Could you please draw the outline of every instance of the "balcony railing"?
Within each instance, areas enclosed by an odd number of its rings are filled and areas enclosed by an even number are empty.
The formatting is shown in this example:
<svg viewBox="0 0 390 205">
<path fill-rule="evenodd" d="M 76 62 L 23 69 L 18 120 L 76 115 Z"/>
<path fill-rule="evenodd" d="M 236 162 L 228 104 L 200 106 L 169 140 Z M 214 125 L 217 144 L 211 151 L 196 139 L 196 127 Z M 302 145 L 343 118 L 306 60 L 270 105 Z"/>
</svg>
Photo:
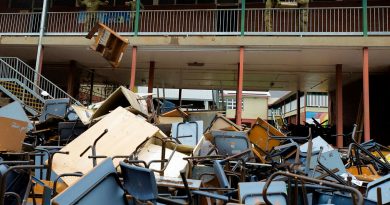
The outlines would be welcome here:
<svg viewBox="0 0 390 205">
<path fill-rule="evenodd" d="M 363 9 L 359 7 L 335 7 L 333 8 L 312 8 L 304 9 L 300 8 L 252 9 L 246 9 L 243 20 L 240 9 L 214 9 L 192 10 L 144 10 L 140 11 L 138 35 L 240 35 L 242 28 L 244 35 L 363 35 Z M 45 35 L 85 35 L 95 22 L 99 21 L 123 35 L 135 35 L 135 12 L 125 11 L 101 11 L 99 12 L 49 12 L 47 16 L 47 23 Z M 40 13 L 0 13 L 0 35 L 39 35 Z M 390 7 L 368 7 L 367 12 L 368 35 L 390 35 L 389 11 Z M 264 21 L 266 16 L 272 19 L 268 22 Z M 307 14 L 307 20 L 303 17 Z"/>
</svg>

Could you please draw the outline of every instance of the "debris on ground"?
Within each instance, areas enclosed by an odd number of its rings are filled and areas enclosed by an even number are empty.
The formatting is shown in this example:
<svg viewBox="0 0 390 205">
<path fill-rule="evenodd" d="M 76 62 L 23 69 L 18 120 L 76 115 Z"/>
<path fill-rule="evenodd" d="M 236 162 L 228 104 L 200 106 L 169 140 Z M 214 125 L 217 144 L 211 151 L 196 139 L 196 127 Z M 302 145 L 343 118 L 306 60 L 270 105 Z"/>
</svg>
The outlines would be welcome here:
<svg viewBox="0 0 390 205">
<path fill-rule="evenodd" d="M 351 138 L 352 143 L 344 148 L 337 148 L 328 142 L 328 135 L 314 135 L 311 128 L 303 135 L 293 135 L 276 128 L 266 121 L 260 118 L 250 127 L 239 126 L 218 112 L 209 113 L 195 112 L 194 116 L 181 107 L 176 107 L 161 114 L 148 113 L 146 100 L 124 87 L 120 87 L 103 102 L 89 108 L 78 105 L 69 105 L 68 99 L 57 99 L 47 100 L 39 116 L 28 116 L 21 105 L 16 102 L 0 108 L 0 143 L 1 157 L 0 170 L 1 174 L 0 204 L 55 204 L 65 205 L 76 204 L 187 204 L 378 204 L 389 204 L 390 178 L 389 147 L 371 141 L 360 143 Z"/>
</svg>

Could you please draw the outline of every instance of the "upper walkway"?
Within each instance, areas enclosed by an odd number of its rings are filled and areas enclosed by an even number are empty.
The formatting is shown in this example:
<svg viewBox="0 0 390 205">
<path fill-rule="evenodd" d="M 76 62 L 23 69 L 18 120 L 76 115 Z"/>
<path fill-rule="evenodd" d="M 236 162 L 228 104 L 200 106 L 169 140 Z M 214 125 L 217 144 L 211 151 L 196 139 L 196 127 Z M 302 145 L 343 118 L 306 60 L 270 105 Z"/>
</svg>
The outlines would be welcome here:
<svg viewBox="0 0 390 205">
<path fill-rule="evenodd" d="M 300 8 L 280 8 L 270 9 L 273 31 L 266 31 L 264 19 L 266 8 L 234 9 L 197 9 L 175 10 L 141 10 L 137 21 L 135 12 L 125 11 L 73 12 L 47 12 L 47 23 L 45 35 L 58 36 L 84 36 L 95 21 L 99 21 L 123 35 L 156 36 L 176 35 L 181 36 L 204 36 L 208 35 L 217 36 L 241 35 L 278 36 L 303 36 L 307 35 L 316 36 L 362 36 L 365 31 L 370 35 L 380 35 L 385 36 L 390 35 L 390 26 L 389 19 L 390 6 L 367 7 L 367 21 L 364 17 L 365 11 L 360 7 L 332 7 L 308 8 L 308 16 L 307 31 L 302 30 L 302 13 Z M 39 29 L 41 13 L 0 13 L 0 36 L 35 36 L 39 35 Z"/>
</svg>

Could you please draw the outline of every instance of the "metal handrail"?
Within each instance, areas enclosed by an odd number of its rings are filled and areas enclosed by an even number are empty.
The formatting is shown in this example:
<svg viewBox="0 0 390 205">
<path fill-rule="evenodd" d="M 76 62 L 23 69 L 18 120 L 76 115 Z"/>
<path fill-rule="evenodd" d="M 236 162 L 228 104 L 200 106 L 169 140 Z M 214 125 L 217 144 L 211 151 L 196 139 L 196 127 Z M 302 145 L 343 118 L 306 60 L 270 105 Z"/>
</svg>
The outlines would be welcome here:
<svg viewBox="0 0 390 205">
<path fill-rule="evenodd" d="M 23 80 L 27 78 L 28 85 L 26 85 L 29 89 L 34 90 L 37 88 L 39 89 L 39 93 L 38 94 L 42 92 L 42 91 L 46 91 L 49 95 L 50 98 L 69 98 L 71 104 L 76 104 L 81 105 L 81 103 L 67 93 L 42 75 L 38 73 L 31 67 L 17 57 L 0 57 L 0 60 L 4 62 L 8 65 L 13 69 L 17 71 L 18 74 L 22 75 Z M 38 81 L 38 85 L 34 84 L 34 76 L 37 75 L 39 80 Z M 25 81 L 20 81 L 23 82 Z"/>
<path fill-rule="evenodd" d="M 27 78 L 21 73 L 6 62 L 1 59 L 0 60 L 0 79 L 3 81 L 10 81 L 19 82 L 18 84 L 21 86 L 30 93 L 36 97 L 36 99 L 42 103 L 44 103 L 44 98 L 40 97 L 38 93 L 41 93 L 43 90 L 39 87 L 35 85 L 32 81 Z M 24 99 L 19 99 L 20 100 L 24 105 Z M 36 93 L 33 92 L 35 91 Z M 50 97 L 52 96 L 47 96 Z M 40 110 L 35 110 L 38 111 Z"/>
<path fill-rule="evenodd" d="M 245 13 L 244 35 L 354 35 L 359 36 L 363 34 L 363 7 L 311 7 L 309 8 L 246 8 Z M 241 29 L 241 9 L 185 9 L 181 10 L 140 10 L 138 35 L 240 35 Z M 85 35 L 96 21 L 100 21 L 122 35 L 134 35 L 135 11 L 100 11 L 94 12 L 78 11 L 76 12 L 47 12 L 47 25 L 45 35 L 57 35 L 61 36 L 72 35 Z M 0 35 L 39 35 L 39 21 L 40 13 L 0 13 Z M 368 30 L 369 35 L 390 35 L 390 23 L 388 19 L 390 12 L 390 6 L 371 6 L 367 8 Z M 272 20 L 272 30 L 266 29 L 265 17 L 269 15 Z M 302 20 L 307 15 L 307 24 Z"/>
</svg>

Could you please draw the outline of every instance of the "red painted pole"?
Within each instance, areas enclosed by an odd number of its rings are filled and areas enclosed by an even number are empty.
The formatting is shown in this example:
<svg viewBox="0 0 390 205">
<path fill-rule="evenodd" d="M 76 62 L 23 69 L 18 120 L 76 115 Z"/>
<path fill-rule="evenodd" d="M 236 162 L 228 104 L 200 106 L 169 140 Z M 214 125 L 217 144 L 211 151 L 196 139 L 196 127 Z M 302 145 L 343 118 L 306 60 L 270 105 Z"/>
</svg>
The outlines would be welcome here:
<svg viewBox="0 0 390 205">
<path fill-rule="evenodd" d="M 343 84 L 342 69 L 342 65 L 337 63 L 336 68 L 336 126 L 337 140 L 336 144 L 339 148 L 343 147 Z"/>
<path fill-rule="evenodd" d="M 244 61 L 244 47 L 240 47 L 239 60 L 240 60 L 238 70 L 238 79 L 237 85 L 236 109 L 236 123 L 237 125 L 241 125 L 242 117 L 242 100 L 243 82 L 243 71 L 244 65 L 243 67 Z"/>
<path fill-rule="evenodd" d="M 300 107 L 301 107 L 300 102 L 300 92 L 298 89 L 296 94 L 297 104 L 297 111 L 296 109 L 297 113 L 296 120 L 296 125 L 300 125 L 301 121 L 301 117 L 300 114 L 301 116 Z"/>
<path fill-rule="evenodd" d="M 370 139 L 370 120 L 369 101 L 369 74 L 368 49 L 369 48 L 365 47 L 363 49 L 363 95 L 364 115 L 364 141 L 369 141 Z"/>
<path fill-rule="evenodd" d="M 134 45 L 132 48 L 132 60 L 131 69 L 130 84 L 129 89 L 132 91 L 134 91 L 135 86 L 135 82 L 136 66 L 137 49 L 136 45 L 135 47 Z"/>
</svg>

